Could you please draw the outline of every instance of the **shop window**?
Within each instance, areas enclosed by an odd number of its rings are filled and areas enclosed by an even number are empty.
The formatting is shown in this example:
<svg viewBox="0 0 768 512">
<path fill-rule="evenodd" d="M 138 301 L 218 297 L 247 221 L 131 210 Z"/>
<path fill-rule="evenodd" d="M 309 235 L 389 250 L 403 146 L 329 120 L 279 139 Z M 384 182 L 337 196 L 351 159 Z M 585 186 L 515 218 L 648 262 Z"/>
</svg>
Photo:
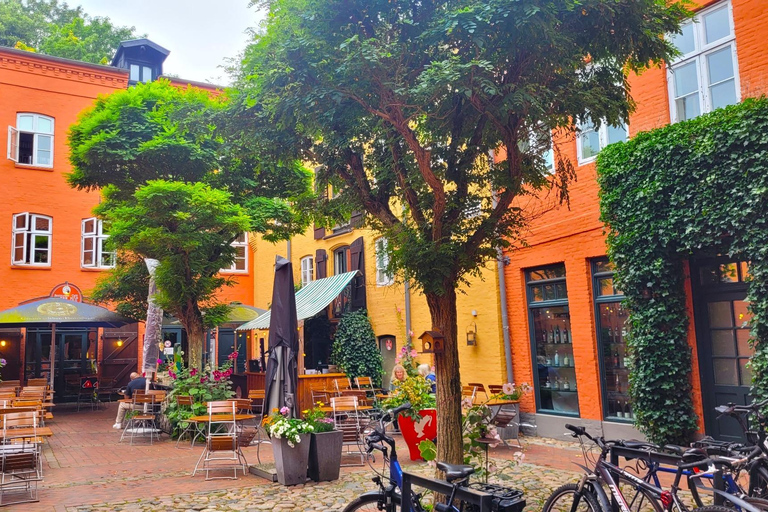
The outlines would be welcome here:
<svg viewBox="0 0 768 512">
<path fill-rule="evenodd" d="M 247 273 L 248 269 L 248 237 L 247 233 L 242 233 L 230 244 L 235 250 L 234 262 L 227 268 L 220 269 L 224 272 L 233 273 Z"/>
<path fill-rule="evenodd" d="M 624 296 L 614 283 L 614 265 L 605 258 L 592 261 L 593 289 L 596 317 L 597 347 L 600 361 L 603 407 L 603 415 L 606 420 L 615 421 L 633 421 L 634 413 L 629 393 L 629 374 L 627 357 L 626 330 L 627 311 L 622 304 Z"/>
<path fill-rule="evenodd" d="M 670 110 L 673 122 L 691 119 L 720 107 L 739 103 L 738 72 L 734 33 L 730 2 L 721 2 L 712 7 L 704 10 L 681 27 L 681 33 L 672 36 L 672 41 L 682 55 L 668 65 L 668 80 L 670 103 Z"/>
<path fill-rule="evenodd" d="M 89 218 L 82 221 L 81 234 L 81 265 L 85 268 L 114 268 L 116 259 L 114 251 L 109 251 L 105 249 L 105 243 L 109 236 L 103 233 L 103 224 L 101 220 L 96 218 Z"/>
<path fill-rule="evenodd" d="M 314 260 L 312 256 L 308 256 L 301 259 L 301 282 L 302 286 L 305 286 L 314 280 Z"/>
<path fill-rule="evenodd" d="M 29 213 L 21 213 L 13 216 L 12 239 L 12 265 L 50 266 L 51 261 L 52 217 Z"/>
<path fill-rule="evenodd" d="M 394 278 L 389 269 L 389 265 L 388 240 L 382 236 L 375 241 L 376 273 L 376 278 L 377 286 L 386 286 L 390 285 L 394 282 Z"/>
<path fill-rule="evenodd" d="M 575 364 L 573 354 L 573 339 L 570 322 L 564 264 L 559 264 L 543 268 L 526 271 L 527 290 L 530 325 L 534 358 L 536 399 L 537 403 L 537 411 L 541 412 L 575 416 L 579 416 L 578 392 L 576 382 Z"/>
<path fill-rule="evenodd" d="M 52 117 L 31 113 L 18 113 L 16 127 L 8 126 L 8 141 L 7 158 L 19 164 L 41 167 L 53 167 L 53 159 L 54 121 Z"/>
</svg>

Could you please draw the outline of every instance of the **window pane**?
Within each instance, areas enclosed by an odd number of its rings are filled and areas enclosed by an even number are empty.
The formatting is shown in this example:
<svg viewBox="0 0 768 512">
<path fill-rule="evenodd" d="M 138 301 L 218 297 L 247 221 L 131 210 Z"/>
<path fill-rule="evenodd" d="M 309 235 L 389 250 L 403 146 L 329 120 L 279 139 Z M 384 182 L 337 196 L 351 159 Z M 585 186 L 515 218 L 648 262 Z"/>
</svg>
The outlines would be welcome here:
<svg viewBox="0 0 768 512">
<path fill-rule="evenodd" d="M 608 260 L 596 260 L 595 263 L 595 273 L 608 272 L 613 272 L 615 269 L 615 265 Z"/>
<path fill-rule="evenodd" d="M 707 55 L 707 63 L 709 79 L 709 83 L 713 84 L 733 78 L 734 74 L 733 68 L 732 51 L 730 46 Z"/>
<path fill-rule="evenodd" d="M 613 288 L 613 278 L 604 278 L 598 280 L 597 294 L 599 296 L 614 295 Z"/>
<path fill-rule="evenodd" d="M 738 103 L 735 88 L 735 80 L 729 80 L 729 81 L 721 83 L 715 86 L 711 87 L 710 92 L 711 100 L 713 109 L 719 108 Z"/>
<path fill-rule="evenodd" d="M 152 76 L 152 70 L 150 67 L 144 66 L 143 69 L 143 74 L 142 79 L 144 82 L 148 82 L 152 81 L 153 77 Z"/>
<path fill-rule="evenodd" d="M 731 330 L 712 330 L 711 332 L 712 346 L 712 353 L 716 356 L 736 356 L 734 338 L 734 332 Z"/>
<path fill-rule="evenodd" d="M 590 158 L 596 156 L 600 151 L 599 134 L 595 131 L 587 131 L 580 134 L 581 156 L 584 159 Z"/>
<path fill-rule="evenodd" d="M 607 126 L 607 132 L 608 144 L 621 141 L 626 141 L 628 138 L 628 132 L 626 126 L 623 125 L 620 127 Z"/>
<path fill-rule="evenodd" d="M 678 119 L 679 121 L 692 119 L 700 115 L 700 105 L 698 92 L 685 97 L 677 99 L 675 103 Z"/>
<path fill-rule="evenodd" d="M 36 216 L 35 219 L 34 229 L 38 231 L 50 231 L 50 221 L 48 218 Z"/>
<path fill-rule="evenodd" d="M 139 78 L 140 69 L 138 65 L 132 64 L 130 66 L 130 78 L 128 78 L 132 81 L 139 81 L 140 77 Z"/>
<path fill-rule="evenodd" d="M 715 383 L 721 385 L 738 385 L 739 381 L 736 364 L 738 362 L 734 359 L 714 359 L 713 362 Z"/>
<path fill-rule="evenodd" d="M 234 243 L 241 243 L 243 244 L 247 242 L 245 233 L 241 233 L 235 240 Z"/>
<path fill-rule="evenodd" d="M 748 310 L 749 302 L 745 301 L 734 301 L 733 305 L 736 327 L 744 328 L 748 328 L 752 317 L 752 315 Z"/>
<path fill-rule="evenodd" d="M 15 217 L 15 228 L 18 229 L 26 229 L 26 225 L 28 216 L 27 214 L 21 214 Z"/>
<path fill-rule="evenodd" d="M 726 37 L 730 35 L 730 28 L 728 11 L 727 7 L 725 7 L 709 13 L 703 16 L 703 24 L 705 32 L 705 39 L 707 44 L 711 43 L 718 40 Z"/>
<path fill-rule="evenodd" d="M 39 133 L 52 134 L 53 132 L 53 120 L 45 117 L 37 117 L 37 127 L 36 131 Z"/>
<path fill-rule="evenodd" d="M 687 54 L 695 50 L 695 46 L 694 27 L 692 22 L 690 22 L 681 27 L 682 34 L 674 34 L 672 37 L 672 42 L 682 54 Z"/>
<path fill-rule="evenodd" d="M 717 328 L 725 328 L 733 326 L 731 315 L 731 301 L 724 301 L 722 302 L 712 302 L 708 304 L 710 327 Z"/>
<path fill-rule="evenodd" d="M 52 164 L 51 152 L 49 151 L 38 149 L 37 154 L 37 160 L 35 164 L 48 166 Z"/>
<path fill-rule="evenodd" d="M 555 159 L 554 151 L 551 146 L 542 156 L 545 162 L 547 169 L 554 170 L 555 166 Z"/>
<path fill-rule="evenodd" d="M 83 266 L 93 266 L 95 263 L 95 259 L 94 252 L 92 247 L 87 247 L 88 245 L 87 240 L 83 251 Z M 90 245 L 92 246 L 92 239 Z"/>
<path fill-rule="evenodd" d="M 747 366 L 749 359 L 739 359 L 739 362 L 741 374 L 741 386 L 751 386 L 752 382 L 752 372 Z"/>
<path fill-rule="evenodd" d="M 20 131 L 27 131 L 29 132 L 34 131 L 34 116 L 30 115 L 19 115 L 17 119 L 17 129 Z"/>
<path fill-rule="evenodd" d="M 567 292 L 566 283 L 557 283 L 556 285 L 555 283 L 555 288 L 556 298 L 559 299 L 566 299 L 567 297 Z"/>
<path fill-rule="evenodd" d="M 234 264 L 235 271 L 236 270 L 241 271 L 245 271 L 246 269 L 246 261 L 243 259 L 237 259 Z"/>
<path fill-rule="evenodd" d="M 531 286 L 532 297 L 532 301 L 537 302 L 543 301 L 543 290 L 541 286 L 533 286 L 532 288 Z"/>
<path fill-rule="evenodd" d="M 86 251 L 92 252 L 94 249 L 95 244 L 94 242 L 94 238 L 88 237 L 83 239 L 83 250 Z"/>
<path fill-rule="evenodd" d="M 701 281 L 703 285 L 733 282 L 738 282 L 738 276 L 736 263 L 729 263 L 723 264 L 701 268 Z"/>
<path fill-rule="evenodd" d="M 555 295 L 555 290 L 554 285 L 550 284 L 546 284 L 548 285 L 544 285 L 544 300 L 553 300 L 556 298 Z"/>
<path fill-rule="evenodd" d="M 83 222 L 83 233 L 86 234 L 95 234 L 95 219 L 88 219 Z"/>
<path fill-rule="evenodd" d="M 675 86 L 675 97 L 681 97 L 699 90 L 696 61 L 677 67 L 673 71 Z"/>
<path fill-rule="evenodd" d="M 34 246 L 35 250 L 47 250 L 49 247 L 49 236 L 45 235 L 34 235 Z"/>
<path fill-rule="evenodd" d="M 528 277 L 528 281 L 534 281 L 548 279 L 561 278 L 565 277 L 565 269 L 564 265 L 557 265 L 557 266 L 534 270 L 530 271 Z"/>
<path fill-rule="evenodd" d="M 749 356 L 753 355 L 754 351 L 749 342 L 750 333 L 748 329 L 737 329 L 736 332 L 738 352 L 738 355 L 743 356 Z"/>
</svg>

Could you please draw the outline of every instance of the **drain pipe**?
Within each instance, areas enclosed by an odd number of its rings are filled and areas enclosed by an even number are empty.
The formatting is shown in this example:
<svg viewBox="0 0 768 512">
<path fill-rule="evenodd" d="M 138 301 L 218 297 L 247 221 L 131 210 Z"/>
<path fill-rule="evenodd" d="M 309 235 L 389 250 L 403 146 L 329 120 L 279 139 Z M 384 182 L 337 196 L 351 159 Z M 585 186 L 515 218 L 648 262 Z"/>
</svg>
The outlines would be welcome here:
<svg viewBox="0 0 768 512">
<path fill-rule="evenodd" d="M 507 381 L 511 383 L 514 382 L 514 376 L 512 362 L 511 340 L 510 340 L 506 285 L 505 280 L 505 273 L 506 259 L 500 246 L 497 250 L 497 273 L 499 285 L 499 295 L 502 325 L 502 331 L 505 354 Z M 489 151 L 490 166 L 494 166 L 495 162 L 495 155 L 493 150 Z M 499 203 L 495 191 L 492 196 L 492 200 L 494 208 Z"/>
<path fill-rule="evenodd" d="M 407 277 L 404 282 L 404 291 L 405 321 L 406 337 L 406 341 L 409 345 L 412 342 L 410 334 L 412 330 L 411 325 L 411 316 L 410 285 L 410 281 Z"/>
</svg>

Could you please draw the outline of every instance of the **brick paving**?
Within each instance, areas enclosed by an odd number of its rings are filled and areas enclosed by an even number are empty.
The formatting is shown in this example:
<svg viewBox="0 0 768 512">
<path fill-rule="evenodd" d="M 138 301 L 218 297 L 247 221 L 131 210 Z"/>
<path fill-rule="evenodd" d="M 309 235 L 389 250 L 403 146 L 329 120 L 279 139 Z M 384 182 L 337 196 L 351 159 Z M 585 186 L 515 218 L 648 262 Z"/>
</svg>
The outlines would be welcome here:
<svg viewBox="0 0 768 512">
<path fill-rule="evenodd" d="M 55 433 L 44 447 L 44 480 L 39 489 L 40 503 L 10 506 L 5 510 L 34 511 L 62 511 L 228 510 L 341 510 L 345 504 L 363 491 L 374 489 L 370 467 L 344 467 L 339 481 L 286 488 L 252 475 L 241 476 L 236 480 L 215 480 L 206 482 L 202 473 L 193 478 L 190 473 L 202 451 L 201 446 L 178 448 L 166 436 L 151 446 L 143 440 L 131 447 L 127 442 L 119 443 L 120 433 L 112 428 L 117 404 L 110 404 L 101 410 L 77 412 L 59 408 L 49 425 Z M 531 438 L 523 441 L 525 461 L 509 468 L 506 462 L 519 450 L 500 447 L 492 450 L 492 459 L 506 479 L 503 483 L 525 490 L 529 510 L 538 510 L 551 489 L 577 478 L 577 468 L 571 463 L 583 460 L 578 445 L 566 442 Z M 424 464 L 402 460 L 406 470 L 429 474 L 433 470 Z M 249 462 L 256 463 L 256 446 L 244 449 Z M 263 462 L 271 462 L 271 449 L 267 444 L 261 452 Z M 353 462 L 354 457 L 344 461 Z"/>
</svg>

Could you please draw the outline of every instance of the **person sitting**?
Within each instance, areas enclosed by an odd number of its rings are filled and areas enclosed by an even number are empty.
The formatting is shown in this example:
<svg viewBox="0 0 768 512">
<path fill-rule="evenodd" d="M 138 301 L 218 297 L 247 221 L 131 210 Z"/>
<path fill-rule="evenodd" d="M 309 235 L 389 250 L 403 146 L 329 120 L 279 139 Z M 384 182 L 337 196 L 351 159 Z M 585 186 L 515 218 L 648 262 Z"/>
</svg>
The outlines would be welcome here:
<svg viewBox="0 0 768 512">
<path fill-rule="evenodd" d="M 123 391 L 124 396 L 127 398 L 132 398 L 135 391 L 145 389 L 146 385 L 146 378 L 141 376 L 138 372 L 132 372 L 130 375 L 131 380 Z M 128 410 L 132 410 L 133 405 L 130 403 L 121 401 L 120 400 L 115 424 L 113 426 L 114 429 L 121 429 L 123 421 Z"/>
<path fill-rule="evenodd" d="M 405 369 L 401 364 L 396 364 L 393 369 L 391 376 L 390 383 L 390 390 L 394 390 L 398 387 L 406 380 L 407 376 Z"/>
<path fill-rule="evenodd" d="M 420 364 L 417 369 L 419 374 L 431 383 L 431 393 L 435 394 L 436 390 L 436 376 L 432 371 L 430 365 L 426 364 Z"/>
</svg>

